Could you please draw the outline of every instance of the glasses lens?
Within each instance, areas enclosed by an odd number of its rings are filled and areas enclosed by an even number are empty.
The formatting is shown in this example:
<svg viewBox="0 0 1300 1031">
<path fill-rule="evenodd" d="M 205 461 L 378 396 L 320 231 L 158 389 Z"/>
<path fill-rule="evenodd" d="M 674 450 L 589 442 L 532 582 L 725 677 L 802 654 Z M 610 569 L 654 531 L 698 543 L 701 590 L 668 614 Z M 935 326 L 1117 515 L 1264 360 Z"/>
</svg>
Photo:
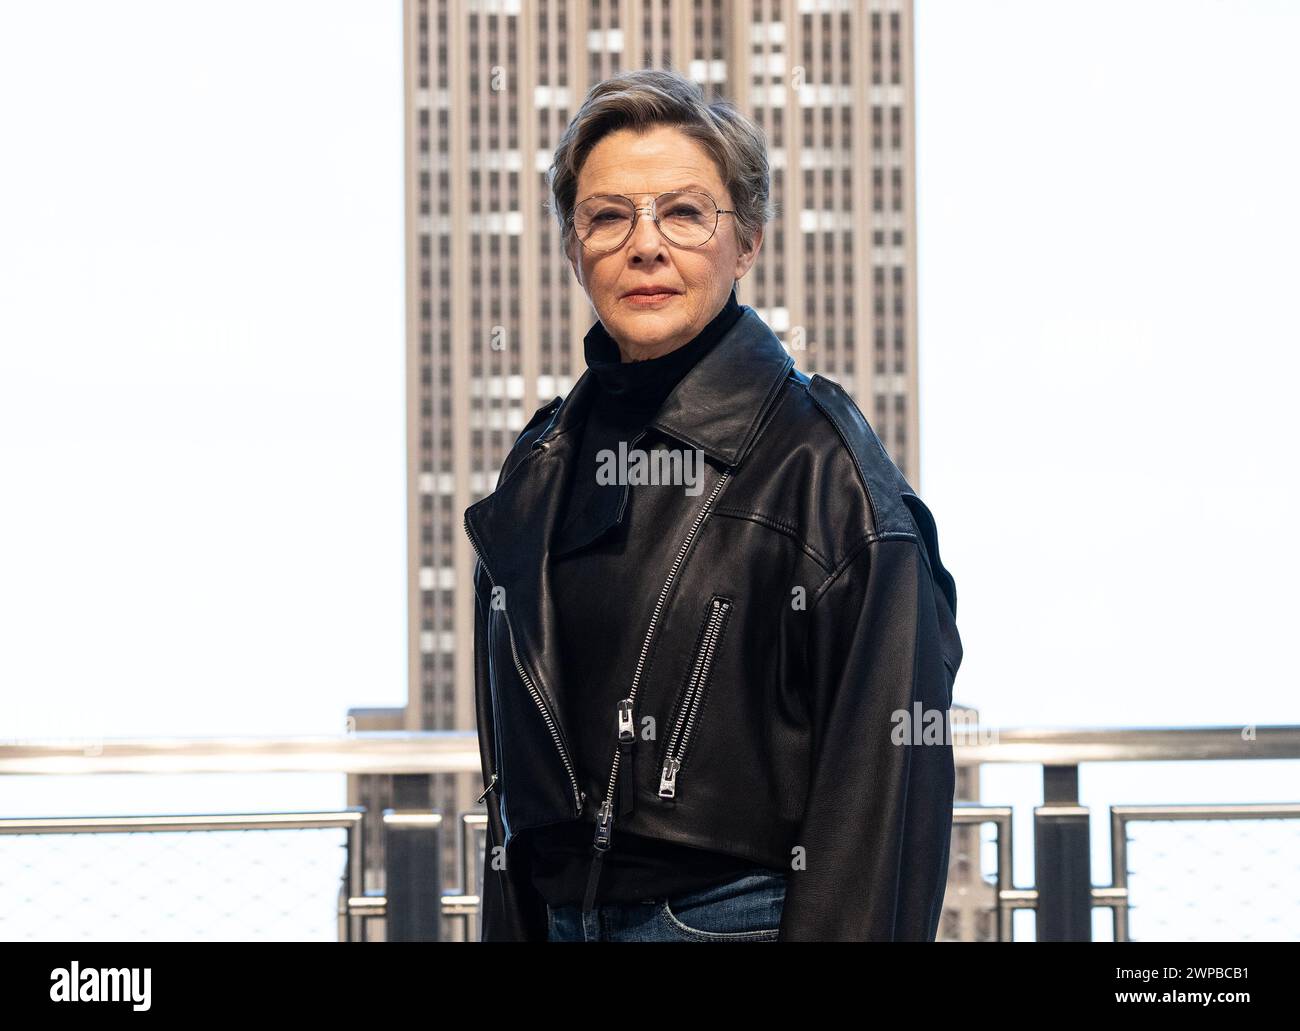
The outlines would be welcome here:
<svg viewBox="0 0 1300 1031">
<path fill-rule="evenodd" d="M 699 247 L 714 235 L 718 220 L 718 207 L 707 194 L 685 191 L 678 191 L 661 195 L 656 202 L 660 231 L 670 243 L 683 247 Z M 584 200 L 574 211 L 574 229 L 583 246 L 594 252 L 608 251 L 619 247 L 627 237 L 636 214 L 633 204 L 624 197 L 597 197 Z"/>
<path fill-rule="evenodd" d="M 708 195 L 692 192 L 676 192 L 661 196 L 657 203 L 660 229 L 671 242 L 683 247 L 698 247 L 710 239 L 716 228 L 718 217 L 717 207 Z"/>
<path fill-rule="evenodd" d="M 614 197 L 600 197 L 587 199 L 576 208 L 574 216 L 574 230 L 583 245 L 595 251 L 609 250 L 619 246 L 628 233 L 635 213 L 630 200 Z"/>
</svg>

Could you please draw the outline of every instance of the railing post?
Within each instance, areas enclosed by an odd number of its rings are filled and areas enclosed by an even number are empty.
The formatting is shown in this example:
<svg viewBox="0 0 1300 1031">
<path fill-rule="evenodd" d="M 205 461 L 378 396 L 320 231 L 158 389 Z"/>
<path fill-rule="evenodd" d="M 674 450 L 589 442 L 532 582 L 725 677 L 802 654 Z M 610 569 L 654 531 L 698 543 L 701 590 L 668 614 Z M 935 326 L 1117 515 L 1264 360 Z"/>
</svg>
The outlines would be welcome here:
<svg viewBox="0 0 1300 1031">
<path fill-rule="evenodd" d="M 440 865 L 441 814 L 436 812 L 401 812 L 385 808 L 383 815 L 386 874 L 385 941 L 429 942 L 441 940 L 442 884 Z"/>
<path fill-rule="evenodd" d="M 1091 941 L 1092 892 L 1088 809 L 1078 804 L 1078 765 L 1055 766 L 1043 764 L 1044 805 L 1035 809 L 1035 884 L 1037 891 L 1036 920 L 1036 941 Z"/>
<path fill-rule="evenodd" d="M 351 911 L 351 899 L 355 896 L 361 896 L 365 894 L 366 866 L 364 824 L 366 809 L 362 806 L 349 806 L 349 811 L 357 813 L 357 818 L 350 825 L 347 836 L 348 846 L 348 879 L 347 883 L 348 929 L 349 941 L 359 943 L 365 942 L 367 926 L 365 917 Z"/>
</svg>

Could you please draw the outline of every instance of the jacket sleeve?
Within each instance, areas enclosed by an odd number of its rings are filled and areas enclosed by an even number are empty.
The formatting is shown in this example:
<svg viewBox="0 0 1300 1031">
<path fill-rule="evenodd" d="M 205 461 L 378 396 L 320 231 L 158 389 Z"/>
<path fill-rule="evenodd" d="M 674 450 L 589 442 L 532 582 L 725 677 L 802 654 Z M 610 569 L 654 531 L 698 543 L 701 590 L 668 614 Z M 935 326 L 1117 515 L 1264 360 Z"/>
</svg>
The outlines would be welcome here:
<svg viewBox="0 0 1300 1031">
<path fill-rule="evenodd" d="M 500 801 L 500 780 L 492 781 L 500 773 L 489 676 L 488 606 L 490 589 L 480 563 L 476 561 L 474 579 L 475 619 L 474 639 L 476 720 L 484 787 L 491 785 L 484 798 L 487 818 L 480 902 L 480 941 L 546 941 L 548 920 L 545 902 L 533 886 L 524 860 L 517 848 L 504 869 L 497 869 L 506 857 L 498 848 L 505 840 Z"/>
<path fill-rule="evenodd" d="M 948 714 L 961 647 L 955 624 L 955 585 L 934 554 L 929 561 L 918 539 L 867 539 L 847 557 L 809 608 L 806 669 L 812 746 L 808 793 L 797 843 L 805 866 L 791 862 L 779 940 L 860 941 L 932 941 L 936 938 L 948 870 L 955 778 Z"/>
</svg>

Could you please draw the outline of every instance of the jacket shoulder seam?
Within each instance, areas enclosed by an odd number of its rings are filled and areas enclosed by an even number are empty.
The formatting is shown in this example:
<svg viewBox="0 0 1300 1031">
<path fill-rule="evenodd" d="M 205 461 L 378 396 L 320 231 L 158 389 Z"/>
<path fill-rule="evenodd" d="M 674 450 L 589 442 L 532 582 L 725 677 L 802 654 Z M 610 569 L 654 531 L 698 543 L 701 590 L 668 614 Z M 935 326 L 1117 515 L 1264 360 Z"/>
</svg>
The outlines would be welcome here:
<svg viewBox="0 0 1300 1031">
<path fill-rule="evenodd" d="M 873 531 L 880 533 L 907 533 L 914 536 L 915 523 L 901 497 L 902 492 L 911 490 L 901 472 L 886 451 L 878 436 L 852 398 L 839 383 L 815 373 L 804 388 L 817 408 L 832 426 L 852 461 L 871 513 Z"/>
</svg>

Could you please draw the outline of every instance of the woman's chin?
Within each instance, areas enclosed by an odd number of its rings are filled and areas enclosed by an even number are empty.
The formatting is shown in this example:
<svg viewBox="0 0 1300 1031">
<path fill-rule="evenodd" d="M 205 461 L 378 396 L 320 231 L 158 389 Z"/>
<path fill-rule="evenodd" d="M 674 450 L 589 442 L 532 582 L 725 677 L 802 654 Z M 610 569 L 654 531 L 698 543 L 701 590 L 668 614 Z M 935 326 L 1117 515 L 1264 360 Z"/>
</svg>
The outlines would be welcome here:
<svg viewBox="0 0 1300 1031">
<path fill-rule="evenodd" d="M 620 312 L 617 329 L 622 330 L 621 337 L 641 345 L 651 345 L 676 334 L 682 320 L 677 316 L 668 313 L 647 311 L 634 313 Z"/>
</svg>

